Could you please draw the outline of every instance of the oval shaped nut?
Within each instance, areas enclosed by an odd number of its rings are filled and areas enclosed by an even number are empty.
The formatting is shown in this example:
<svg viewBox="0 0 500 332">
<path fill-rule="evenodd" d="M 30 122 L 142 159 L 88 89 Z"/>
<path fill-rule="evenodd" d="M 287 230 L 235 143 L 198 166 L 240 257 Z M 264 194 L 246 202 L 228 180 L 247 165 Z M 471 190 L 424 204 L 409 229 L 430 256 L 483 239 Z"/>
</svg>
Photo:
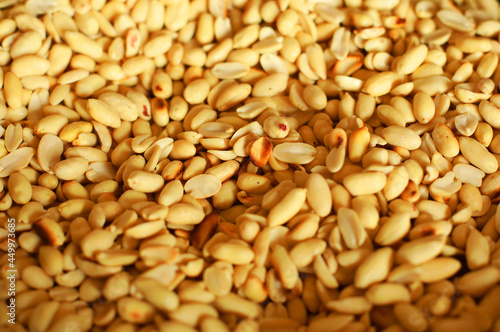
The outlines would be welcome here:
<svg viewBox="0 0 500 332">
<path fill-rule="evenodd" d="M 394 168 L 394 169 L 388 176 L 386 185 L 383 190 L 384 195 L 387 201 L 391 201 L 401 195 L 407 187 L 409 182 L 409 175 L 407 169 L 403 166 L 399 166 Z"/>
<path fill-rule="evenodd" d="M 197 199 L 202 199 L 210 197 L 216 194 L 220 191 L 221 186 L 221 182 L 218 178 L 213 175 L 207 174 L 201 174 L 191 178 L 185 183 L 184 187 L 184 191 L 188 194 Z"/>
<path fill-rule="evenodd" d="M 479 112 L 483 119 L 494 128 L 496 129 L 500 129 L 500 108 L 498 107 L 493 103 L 489 101 L 484 100 L 480 102 L 479 107 Z"/>
<path fill-rule="evenodd" d="M 259 195 L 265 194 L 267 192 L 272 188 L 271 181 L 268 177 L 261 175 L 249 173 L 244 173 L 239 176 L 237 180 L 237 184 L 238 188 L 252 195 L 254 194 Z"/>
<path fill-rule="evenodd" d="M 485 53 L 491 51 L 493 46 L 491 39 L 482 37 L 469 37 L 463 36 L 465 37 L 458 38 L 455 42 L 455 46 L 461 51 L 465 53 L 471 53 L 480 52 Z"/>
<path fill-rule="evenodd" d="M 309 44 L 306 48 L 306 53 L 308 61 L 310 65 L 314 72 L 318 75 L 320 79 L 325 80 L 327 77 L 326 73 L 327 71 L 325 60 L 322 47 L 316 43 L 314 44 Z"/>
<path fill-rule="evenodd" d="M 58 211 L 61 216 L 66 219 L 73 219 L 77 217 L 84 217 L 88 216 L 91 210 L 95 203 L 87 199 L 70 199 L 65 201 L 58 206 Z"/>
<path fill-rule="evenodd" d="M 500 191 L 500 172 L 496 172 L 492 174 L 487 176 L 484 180 L 483 184 L 481 187 L 481 192 L 483 195 L 487 195 L 488 197 L 492 197 L 495 195 Z"/>
<path fill-rule="evenodd" d="M 357 288 L 364 289 L 375 283 L 382 281 L 386 279 L 392 267 L 394 251 L 389 247 L 384 247 L 375 251 L 366 257 L 357 268 L 354 274 L 354 286 Z"/>
<path fill-rule="evenodd" d="M 100 44 L 96 41 L 90 38 L 79 32 L 75 31 L 65 31 L 64 38 L 68 44 L 74 52 L 83 54 L 88 56 L 92 58 L 100 58 L 103 54 L 103 50 Z"/>
<path fill-rule="evenodd" d="M 235 265 L 239 265 L 248 264 L 252 262 L 255 256 L 253 250 L 249 247 L 236 243 L 227 242 L 225 243 L 218 243 L 214 245 L 209 248 L 209 253 L 213 258 L 227 262 Z"/>
<path fill-rule="evenodd" d="M 250 68 L 247 64 L 239 62 L 225 62 L 221 63 L 218 63 L 212 68 L 212 72 L 214 76 L 220 79 L 238 79 L 244 76 L 249 72 Z"/>
<path fill-rule="evenodd" d="M 224 182 L 234 176 L 238 171 L 240 167 L 240 165 L 237 161 L 233 160 L 230 160 L 217 165 L 210 168 L 204 173 L 207 174 L 211 174 L 215 176 L 222 182 Z"/>
<path fill-rule="evenodd" d="M 125 297 L 118 300 L 116 305 L 119 316 L 125 321 L 135 324 L 144 324 L 152 321 L 156 311 L 152 305 L 147 302 L 137 299 L 133 297 Z"/>
<path fill-rule="evenodd" d="M 431 260 L 439 255 L 442 251 L 445 245 L 445 237 L 438 235 L 434 235 L 415 239 L 405 243 L 397 250 L 395 258 L 398 263 L 409 263 L 415 265 L 421 264 Z"/>
<path fill-rule="evenodd" d="M 41 34 L 36 31 L 27 31 L 16 39 L 15 41 L 11 46 L 10 52 L 12 59 L 26 54 L 34 54 L 38 52 L 42 46 L 42 38 Z"/>
<path fill-rule="evenodd" d="M 262 167 L 266 165 L 269 159 L 272 152 L 273 147 L 272 143 L 270 139 L 266 137 L 261 137 L 252 143 L 250 150 L 250 159 L 254 165 L 258 167 Z"/>
<path fill-rule="evenodd" d="M 173 146 L 169 156 L 170 159 L 180 160 L 184 160 L 192 158 L 196 153 L 196 148 L 193 143 L 190 142 L 186 140 L 176 140 L 173 144 Z"/>
<path fill-rule="evenodd" d="M 305 111 L 309 110 L 309 106 L 306 103 L 303 97 L 304 93 L 304 87 L 298 82 L 292 82 L 289 88 L 288 95 L 289 93 L 289 100 L 292 105 L 303 111 Z"/>
<path fill-rule="evenodd" d="M 183 186 L 180 180 L 174 180 L 168 182 L 163 188 L 159 195 L 157 200 L 159 204 L 161 204 L 165 206 L 169 206 L 176 203 L 180 202 L 183 196 L 184 192 Z"/>
<path fill-rule="evenodd" d="M 326 303 L 326 307 L 337 312 L 346 314 L 350 314 L 359 315 L 368 312 L 372 309 L 372 305 L 365 297 L 361 296 L 348 296 L 350 297 L 330 301 Z"/>
<path fill-rule="evenodd" d="M 111 105 L 101 100 L 95 99 L 89 99 L 87 105 L 88 111 L 91 117 L 95 120 L 107 126 L 114 128 L 119 128 L 121 125 L 121 120 L 119 114 L 115 111 Z"/>
<path fill-rule="evenodd" d="M 10 71 L 14 74 L 20 79 L 27 76 L 38 75 L 45 75 L 50 67 L 50 61 L 36 55 L 23 55 L 13 60 L 11 64 Z"/>
<path fill-rule="evenodd" d="M 119 81 L 125 78 L 125 75 L 120 65 L 116 63 L 106 62 L 102 62 L 104 63 L 100 64 L 97 70 L 98 74 L 102 76 L 104 78 L 109 81 Z"/>
<path fill-rule="evenodd" d="M 175 292 L 168 290 L 166 286 L 162 284 L 158 281 L 153 279 L 135 279 L 134 284 L 137 288 L 149 302 L 155 305 L 160 310 L 169 312 L 177 309 L 179 305 L 179 297 Z"/>
<path fill-rule="evenodd" d="M 452 131 L 447 125 L 442 123 L 438 123 L 435 127 L 432 133 L 432 137 L 437 149 L 443 156 L 447 158 L 451 158 L 457 156 L 460 151 L 459 143 L 457 139 Z"/>
<path fill-rule="evenodd" d="M 303 205 L 306 200 L 307 189 L 303 188 L 296 188 L 291 190 L 278 202 L 270 211 L 268 217 L 268 226 L 277 226 L 285 224 L 287 222 L 299 212 Z"/>
<path fill-rule="evenodd" d="M 289 76 L 290 75 L 282 73 L 275 73 L 261 79 L 257 81 L 253 87 L 252 92 L 252 96 L 257 97 L 271 97 L 276 95 L 286 90 Z"/>
<path fill-rule="evenodd" d="M 249 47 L 251 45 L 258 39 L 260 27 L 258 24 L 251 24 L 238 31 L 234 36 L 233 39 L 233 48 L 236 49 Z"/>
<path fill-rule="evenodd" d="M 363 172 L 357 173 L 347 175 L 344 179 L 343 183 L 345 187 L 351 195 L 355 196 L 375 194 L 381 191 L 385 186 L 387 182 L 387 178 L 385 174 L 381 172 L 375 171 L 367 171 Z"/>
<path fill-rule="evenodd" d="M 3 79 L 3 85 L 4 89 L 5 99 L 8 105 L 12 108 L 17 109 L 23 105 L 23 98 L 22 96 L 23 92 L 23 88 L 20 79 L 13 73 L 9 71 L 5 75 Z"/>
<path fill-rule="evenodd" d="M 392 215 L 385 221 L 379 229 L 374 239 L 376 243 L 382 246 L 386 246 L 391 245 L 403 239 L 405 235 L 410 231 L 411 225 L 410 215 L 407 213 L 401 213 Z"/>
<path fill-rule="evenodd" d="M 266 134 L 271 138 L 284 138 L 289 135 L 290 130 L 290 126 L 286 117 L 282 116 L 278 116 L 272 115 L 264 120 L 263 128 Z"/>
<path fill-rule="evenodd" d="M 262 307 L 258 303 L 249 300 L 243 297 L 233 293 L 231 293 L 224 296 L 217 297 L 213 303 L 214 307 L 220 312 L 228 313 L 230 312 L 240 316 L 254 320 L 258 317 L 262 316 Z"/>
<path fill-rule="evenodd" d="M 88 97 L 98 88 L 103 87 L 106 81 L 100 75 L 96 75 L 90 76 L 89 72 L 85 70 L 81 69 L 74 69 L 66 72 L 58 78 L 58 84 L 69 84 L 73 83 L 78 82 L 75 88 L 75 93 L 80 97 Z"/>
<path fill-rule="evenodd" d="M 425 283 L 432 283 L 447 279 L 455 275 L 460 269 L 462 265 L 460 261 L 454 258 L 450 257 L 438 257 L 419 266 L 418 271 L 420 280 Z"/>
<path fill-rule="evenodd" d="M 168 114 L 168 105 L 166 100 L 164 99 L 159 98 L 155 98 L 151 100 L 152 116 L 155 124 L 161 127 L 165 127 L 169 122 L 170 120 Z"/>
<path fill-rule="evenodd" d="M 276 21 L 276 26 L 278 31 L 283 35 L 289 35 L 295 26 L 298 22 L 299 17 L 296 11 L 291 9 L 288 9 L 281 12 Z"/>
<path fill-rule="evenodd" d="M 393 72 L 381 72 L 369 77 L 366 81 L 362 90 L 364 92 L 374 97 L 381 96 L 390 93 L 391 90 L 401 83 L 401 77 L 397 74 Z"/>
<path fill-rule="evenodd" d="M 210 86 L 209 82 L 205 79 L 197 79 L 190 82 L 184 89 L 183 95 L 185 100 L 191 105 L 198 104 L 202 103 L 207 97 L 210 90 Z"/>
<path fill-rule="evenodd" d="M 308 178 L 306 185 L 307 193 L 306 198 L 309 205 L 320 217 L 324 217 L 328 216 L 331 212 L 333 203 L 332 196 L 329 186 L 326 180 L 323 176 L 318 173 L 311 173 Z"/>
<path fill-rule="evenodd" d="M 473 72 L 473 64 L 468 62 L 466 62 L 461 65 L 455 72 L 452 78 L 451 78 L 453 82 L 460 83 L 466 82 L 469 78 Z"/>
<path fill-rule="evenodd" d="M 276 159 L 282 162 L 296 164 L 308 164 L 313 160 L 316 155 L 316 149 L 311 145 L 304 143 L 283 143 L 276 146 L 273 151 L 273 154 Z"/>
<path fill-rule="evenodd" d="M 490 249 L 488 241 L 477 229 L 472 229 L 467 239 L 465 251 L 466 258 L 467 264 L 470 270 L 474 270 L 484 266 L 488 264 L 490 259 Z"/>
<path fill-rule="evenodd" d="M 376 110 L 377 117 L 379 118 L 382 123 L 388 126 L 393 125 L 397 125 L 403 127 L 405 127 L 406 124 L 403 115 L 398 112 L 394 107 L 387 105 L 379 105 Z"/>
<path fill-rule="evenodd" d="M 388 144 L 395 146 L 401 147 L 408 150 L 415 150 L 419 148 L 421 144 L 421 139 L 418 133 L 407 127 L 394 126 L 390 126 L 383 129 L 381 134 Z"/>
<path fill-rule="evenodd" d="M 379 284 L 373 285 L 366 291 L 365 295 L 368 300 L 374 305 L 380 306 L 385 305 L 389 305 L 401 302 L 411 302 L 411 295 L 409 290 L 403 285 L 395 283 L 381 283 Z"/>
<path fill-rule="evenodd" d="M 197 130 L 200 134 L 207 138 L 230 138 L 234 132 L 234 128 L 231 124 L 219 122 L 205 122 L 198 127 Z"/>
<path fill-rule="evenodd" d="M 497 267 L 493 266 L 488 266 L 477 270 L 469 272 L 464 275 L 460 277 L 457 283 L 457 289 L 463 293 L 475 297 L 480 297 L 492 287 L 500 280 L 500 272 Z"/>
<path fill-rule="evenodd" d="M 311 264 L 316 256 L 321 254 L 325 251 L 326 247 L 326 242 L 320 239 L 316 238 L 312 238 L 301 242 L 297 244 L 291 249 L 289 254 L 292 260 L 297 267 L 305 267 Z"/>
<path fill-rule="evenodd" d="M 349 159 L 353 162 L 360 162 L 366 153 L 370 140 L 370 135 L 369 131 L 367 127 L 363 127 L 358 129 L 351 133 L 348 143 L 348 151 Z"/>
<path fill-rule="evenodd" d="M 171 97 L 173 92 L 173 85 L 172 80 L 168 73 L 161 71 L 156 71 L 152 77 L 151 84 L 151 89 L 155 97 L 159 98 L 166 99 Z"/>
<path fill-rule="evenodd" d="M 169 51 L 172 45 L 172 37 L 166 34 L 160 34 L 152 38 L 147 41 L 142 48 L 144 53 L 147 57 L 154 58 L 163 55 Z"/>
<path fill-rule="evenodd" d="M 263 197 L 262 206 L 265 210 L 269 210 L 279 202 L 283 196 L 287 194 L 291 190 L 298 186 L 291 180 L 284 180 L 277 185 L 266 193 L 265 193 Z"/>
<path fill-rule="evenodd" d="M 20 173 L 12 173 L 8 179 L 7 185 L 9 194 L 14 202 L 21 205 L 26 204 L 31 200 L 32 194 L 32 188 L 31 184 L 28 179 L 24 174 Z"/>
<path fill-rule="evenodd" d="M 185 203 L 177 203 L 170 206 L 169 209 L 168 214 L 165 220 L 170 223 L 180 225 L 193 225 L 198 224 L 205 218 L 205 213 L 197 207 L 193 205 Z"/>
<path fill-rule="evenodd" d="M 327 103 L 327 97 L 323 90 L 319 87 L 315 85 L 307 85 L 303 91 L 303 99 L 308 106 L 314 110 L 318 111 L 322 110 L 326 107 Z"/>
<path fill-rule="evenodd" d="M 478 22 L 477 30 L 476 34 L 485 37 L 491 37 L 499 33 L 500 31 L 500 22 L 499 22 L 495 20 L 486 20 L 479 23 Z"/>
<path fill-rule="evenodd" d="M 32 199 L 30 200 L 37 202 L 41 204 L 45 207 L 53 203 L 57 198 L 56 194 L 50 189 L 42 186 L 34 186 L 33 184 L 32 189 Z M 9 196 L 9 200 L 10 198 L 10 194 Z M 6 196 L 5 195 L 4 200 Z"/>
<path fill-rule="evenodd" d="M 126 76 L 137 76 L 142 74 L 148 71 L 153 69 L 155 65 L 153 60 L 145 56 L 137 55 L 137 56 L 129 58 L 123 62 L 122 67 L 123 70 Z"/>
<path fill-rule="evenodd" d="M 362 225 L 357 214 L 354 210 L 344 207 L 340 207 L 338 210 L 338 219 L 337 221 L 340 232 L 345 243 L 348 248 L 353 249 L 359 248 L 365 241 L 367 237 L 367 234 Z"/>
<path fill-rule="evenodd" d="M 22 279 L 26 284 L 32 288 L 37 289 L 49 289 L 53 287 L 54 282 L 52 278 L 48 275 L 46 273 L 41 267 L 35 265 L 31 265 L 24 268 L 22 272 Z"/>
<path fill-rule="evenodd" d="M 251 85 L 247 84 L 235 84 L 222 91 L 215 102 L 215 108 L 220 111 L 225 111 L 245 100 L 250 94 L 252 90 Z"/>
<path fill-rule="evenodd" d="M 453 89 L 453 84 L 451 80 L 446 77 L 442 76 L 431 76 L 417 79 L 413 81 L 414 86 L 413 90 L 415 93 L 420 92 L 425 92 L 432 97 L 438 94 L 444 94 Z"/>
<path fill-rule="evenodd" d="M 272 263 L 279 275 L 284 288 L 291 289 L 296 286 L 299 278 L 299 274 L 296 266 L 292 260 L 287 250 L 283 246 L 276 244 L 272 250 L 271 259 Z"/>
<path fill-rule="evenodd" d="M 55 246 L 60 246 L 64 244 L 65 240 L 65 235 L 60 225 L 55 221 L 51 219 L 47 218 L 41 218 L 33 223 L 33 228 L 38 235 L 46 242 L 50 245 Z"/>
<path fill-rule="evenodd" d="M 415 94 L 413 98 L 413 109 L 416 120 L 420 123 L 425 124 L 429 123 L 434 117 L 435 113 L 435 106 L 434 102 L 429 94 L 422 91 Z"/>
<path fill-rule="evenodd" d="M 459 143 L 462 154 L 469 162 L 480 169 L 487 174 L 495 173 L 498 169 L 498 161 L 493 154 L 492 154 L 480 143 L 474 139 L 467 137 L 459 137 Z"/>
<path fill-rule="evenodd" d="M 229 54 L 233 49 L 233 42 L 231 38 L 228 38 L 222 41 L 208 52 L 207 57 L 207 61 L 206 59 L 205 65 L 207 68 L 211 68 L 216 64 L 222 62 L 226 60 Z"/>
<path fill-rule="evenodd" d="M 164 220 L 158 220 L 156 221 L 150 221 L 143 223 L 138 224 L 134 226 L 128 228 L 124 231 L 125 236 L 135 239 L 144 239 L 153 235 L 159 232 L 165 228 L 165 224 Z M 102 253 L 97 254 L 102 259 Z"/>
<path fill-rule="evenodd" d="M 158 174 L 151 173 L 143 171 L 134 171 L 128 176 L 127 183 L 130 188 L 137 191 L 145 193 L 151 193 L 156 192 L 162 189 L 164 185 L 164 180 L 162 176 Z"/>
<path fill-rule="evenodd" d="M 63 115 L 57 114 L 53 114 L 47 116 L 43 118 L 34 126 L 34 130 L 35 130 L 34 134 L 39 135 L 49 133 L 56 135 L 58 135 L 63 128 L 67 125 L 69 121 L 67 117 Z"/>
<path fill-rule="evenodd" d="M 73 180 L 79 177 L 84 174 L 87 170 L 89 165 L 87 159 L 80 157 L 75 157 L 73 158 L 68 158 L 59 162 L 54 165 L 53 169 L 55 174 L 59 179 L 67 181 Z"/>
<path fill-rule="evenodd" d="M 21 223 L 27 223 L 31 224 L 36 220 L 38 219 L 41 214 L 45 212 L 43 205 L 40 203 L 35 201 L 31 201 L 23 205 L 20 209 L 16 217 L 16 220 Z M 30 195 L 32 195 L 32 190 L 31 188 Z"/>
<path fill-rule="evenodd" d="M 404 53 L 401 57 L 397 63 L 397 71 L 402 74 L 408 75 L 412 73 L 424 62 L 428 52 L 428 48 L 425 44 L 421 44 L 412 48 Z"/>
<path fill-rule="evenodd" d="M 371 196 L 358 196 L 352 200 L 352 207 L 356 212 L 359 216 L 360 220 L 362 224 L 365 229 L 373 229 L 377 227 L 380 218 L 377 204 L 370 198 L 374 198 Z"/>
</svg>

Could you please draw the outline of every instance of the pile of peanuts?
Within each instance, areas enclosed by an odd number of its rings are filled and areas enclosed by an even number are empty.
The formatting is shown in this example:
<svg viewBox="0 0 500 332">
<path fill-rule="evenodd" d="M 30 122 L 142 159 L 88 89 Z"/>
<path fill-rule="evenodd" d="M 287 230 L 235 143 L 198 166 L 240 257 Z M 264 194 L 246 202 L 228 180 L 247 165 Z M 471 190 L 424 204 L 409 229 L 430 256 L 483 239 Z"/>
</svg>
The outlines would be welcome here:
<svg viewBox="0 0 500 332">
<path fill-rule="evenodd" d="M 0 298 L 0 329 L 4 331 L 71 332 L 75 331 L 120 332 L 234 332 L 280 331 L 301 332 L 500 331 L 500 65 L 500 4 L 490 0 L 0 0 Z M 15 324 L 9 321 L 10 303 L 15 303 Z"/>
</svg>

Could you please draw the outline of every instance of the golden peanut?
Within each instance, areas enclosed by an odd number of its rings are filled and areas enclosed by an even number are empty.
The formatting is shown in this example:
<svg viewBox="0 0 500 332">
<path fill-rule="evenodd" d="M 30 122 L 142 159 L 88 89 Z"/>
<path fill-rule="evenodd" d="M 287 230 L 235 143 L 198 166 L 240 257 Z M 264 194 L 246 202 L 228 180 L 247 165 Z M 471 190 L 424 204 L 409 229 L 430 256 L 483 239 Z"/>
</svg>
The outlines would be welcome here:
<svg viewBox="0 0 500 332">
<path fill-rule="evenodd" d="M 495 172 L 498 168 L 498 161 L 485 147 L 475 140 L 467 137 L 460 137 L 459 139 L 460 149 L 464 157 L 468 160 L 474 165 L 483 171 L 488 174 Z"/>
<path fill-rule="evenodd" d="M 344 178 L 344 185 L 349 192 L 354 196 L 365 195 L 376 193 L 380 191 L 386 185 L 387 181 L 387 177 L 383 173 L 379 172 L 363 172 L 349 175 Z"/>
<path fill-rule="evenodd" d="M 18 204 L 24 204 L 28 203 L 31 199 L 32 195 L 32 188 L 31 184 L 26 177 L 26 176 L 20 173 L 14 173 L 9 177 L 8 182 L 8 187 L 10 195 L 13 201 Z"/>
<path fill-rule="evenodd" d="M 8 261 L 15 250 L 16 304 L 19 329 L 38 331 L 237 331 L 452 331 L 499 330 L 500 233 L 500 171 L 499 62 L 500 4 L 494 0 L 463 1 L 384 1 L 136 0 L 6 1 L 0 22 L 0 194 L 1 247 Z"/>
</svg>

